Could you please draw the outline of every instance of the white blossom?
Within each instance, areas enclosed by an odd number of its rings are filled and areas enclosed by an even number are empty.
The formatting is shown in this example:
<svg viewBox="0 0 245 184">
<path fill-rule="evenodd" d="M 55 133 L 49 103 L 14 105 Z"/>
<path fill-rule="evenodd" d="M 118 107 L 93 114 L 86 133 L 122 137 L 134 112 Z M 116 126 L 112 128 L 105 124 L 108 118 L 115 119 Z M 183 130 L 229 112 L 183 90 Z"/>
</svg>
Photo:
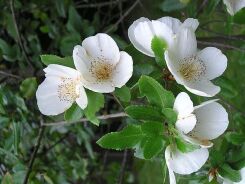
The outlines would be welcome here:
<svg viewBox="0 0 245 184">
<path fill-rule="evenodd" d="M 129 79 L 131 78 L 133 70 L 133 63 L 132 58 L 130 55 L 123 51 L 120 52 L 118 47 L 114 40 L 108 35 L 103 33 L 100 33 L 96 35 L 86 38 L 82 43 L 82 45 L 78 45 L 74 47 L 73 54 L 73 58 L 76 69 L 81 72 L 84 87 L 96 92 L 105 93 L 113 92 L 115 90 L 115 86 L 119 88 L 126 84 Z"/>
<path fill-rule="evenodd" d="M 211 80 L 223 74 L 227 66 L 227 59 L 225 55 L 218 49 L 213 47 L 208 47 L 198 52 L 196 37 L 193 29 L 182 27 L 176 36 L 175 42 L 172 47 L 165 51 L 165 59 L 169 70 L 174 77 L 177 83 L 184 85 L 186 89 L 195 94 L 201 96 L 205 96 L 210 97 L 216 95 L 220 91 L 220 87 L 217 86 L 212 83 Z"/>
<path fill-rule="evenodd" d="M 54 64 L 50 64 L 44 69 L 45 75 L 45 79 L 39 86 L 36 93 L 37 103 L 38 107 L 42 114 L 49 115 L 57 115 L 64 112 L 66 110 L 75 102 L 83 109 L 85 109 L 87 105 L 87 97 L 85 91 L 81 82 L 81 74 L 77 70 L 64 66 Z"/>
</svg>

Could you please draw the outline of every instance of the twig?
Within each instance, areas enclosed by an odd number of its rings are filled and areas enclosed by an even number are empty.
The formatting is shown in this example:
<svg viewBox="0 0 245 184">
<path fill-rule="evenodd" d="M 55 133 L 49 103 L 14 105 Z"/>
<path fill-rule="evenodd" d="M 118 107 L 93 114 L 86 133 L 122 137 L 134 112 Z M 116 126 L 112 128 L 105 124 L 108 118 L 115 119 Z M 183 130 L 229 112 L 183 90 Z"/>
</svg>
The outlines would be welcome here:
<svg viewBox="0 0 245 184">
<path fill-rule="evenodd" d="M 43 126 L 54 126 L 69 125 L 76 123 L 83 122 L 85 122 L 90 121 L 86 118 L 83 118 L 77 121 L 71 122 L 62 121 L 60 122 L 48 123 L 44 123 Z M 98 116 L 97 118 L 101 120 L 112 119 L 112 118 L 127 117 L 127 114 L 123 112 L 119 112 L 119 113 L 104 115 Z"/>
<path fill-rule="evenodd" d="M 127 150 L 125 150 L 124 153 L 122 162 L 120 171 L 118 180 L 118 184 L 122 184 L 125 170 L 127 159 Z"/>
<path fill-rule="evenodd" d="M 128 16 L 128 15 L 136 6 L 140 1 L 141 0 L 136 0 L 132 6 L 120 17 L 118 21 L 106 30 L 103 32 L 107 33 L 114 29 L 116 27 L 122 22 L 124 18 Z"/>
<path fill-rule="evenodd" d="M 198 44 L 203 45 L 207 46 L 206 45 L 218 47 L 223 48 L 236 50 L 241 52 L 245 52 L 245 49 L 239 48 L 234 46 L 221 43 L 214 42 L 200 41 L 196 41 L 198 42 Z"/>
<path fill-rule="evenodd" d="M 18 43 L 19 46 L 22 51 L 23 51 L 23 55 L 27 63 L 31 68 L 32 70 L 33 68 L 33 67 L 31 63 L 31 62 L 28 57 L 25 49 L 23 44 L 21 40 L 20 34 L 16 20 L 16 18 L 14 10 L 14 4 L 13 0 L 10 0 L 10 7 L 13 21 L 15 30 L 17 35 Z"/>
<path fill-rule="evenodd" d="M 33 165 L 37 155 L 37 153 L 39 149 L 41 143 L 41 139 L 42 140 L 45 128 L 45 126 L 43 126 L 42 120 L 41 122 L 41 126 L 39 130 L 37 141 L 35 145 L 35 147 L 31 157 L 30 161 L 28 165 L 28 169 L 24 180 L 23 184 L 27 184 L 28 182 L 29 177 L 32 170 Z"/>
<path fill-rule="evenodd" d="M 100 8 L 106 6 L 111 6 L 111 5 L 119 3 L 120 0 L 114 0 L 116 1 L 111 1 L 98 3 L 86 4 L 78 4 L 77 3 L 76 8 L 82 8 L 80 9 L 85 8 Z M 121 0 L 122 2 L 127 0 Z"/>
<path fill-rule="evenodd" d="M 5 75 L 5 76 L 14 78 L 18 79 L 22 79 L 22 77 L 20 77 L 20 76 L 9 73 L 2 71 L 0 71 L 0 74 Z"/>
</svg>

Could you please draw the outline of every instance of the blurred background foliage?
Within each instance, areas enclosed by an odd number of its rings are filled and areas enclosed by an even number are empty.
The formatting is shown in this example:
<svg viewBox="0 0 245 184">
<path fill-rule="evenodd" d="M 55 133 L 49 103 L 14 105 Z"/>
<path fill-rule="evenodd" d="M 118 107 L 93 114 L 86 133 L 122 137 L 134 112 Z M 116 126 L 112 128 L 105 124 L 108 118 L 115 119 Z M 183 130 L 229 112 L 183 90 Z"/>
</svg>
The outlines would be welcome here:
<svg viewBox="0 0 245 184">
<path fill-rule="evenodd" d="M 207 173 L 210 169 L 225 163 L 229 169 L 238 170 L 244 166 L 245 158 L 245 112 L 244 108 L 245 102 L 244 94 L 245 88 L 245 13 L 244 9 L 233 17 L 228 14 L 224 5 L 221 0 L 104 0 L 0 0 L 0 134 L 0 180 L 2 184 L 22 184 L 30 166 L 31 155 L 35 149 L 38 137 L 42 136 L 41 144 L 31 171 L 28 183 L 33 184 L 77 184 L 83 183 L 100 184 L 125 183 L 156 184 L 168 182 L 164 164 L 157 158 L 151 161 L 145 161 L 135 158 L 132 151 L 119 152 L 101 149 L 95 142 L 106 133 L 120 129 L 128 123 L 135 123 L 131 118 L 118 118 L 107 120 L 101 120 L 99 127 L 87 122 L 83 122 L 70 125 L 50 126 L 46 127 L 44 132 L 40 132 L 40 122 L 63 122 L 63 116 L 49 117 L 43 117 L 38 110 L 35 97 L 35 92 L 38 85 L 44 79 L 43 66 L 40 58 L 40 54 L 55 54 L 62 57 L 71 56 L 73 47 L 81 43 L 83 39 L 99 32 L 105 32 L 111 35 L 117 42 L 121 50 L 125 50 L 133 56 L 134 62 L 134 74 L 128 85 L 131 89 L 126 87 L 122 90 L 117 90 L 114 94 L 125 104 L 136 101 L 137 92 L 132 87 L 142 74 L 148 75 L 153 77 L 163 84 L 168 77 L 164 71 L 158 67 L 154 61 L 135 50 L 129 43 L 127 35 L 127 29 L 132 22 L 142 16 L 155 19 L 165 16 L 172 16 L 183 20 L 189 17 L 198 18 L 200 23 L 197 33 L 199 48 L 214 46 L 220 48 L 228 58 L 228 68 L 224 75 L 215 82 L 221 86 L 223 91 L 217 96 L 229 112 L 230 124 L 227 133 L 215 141 L 215 145 L 211 150 L 211 159 L 205 166 L 203 172 L 189 176 L 178 176 L 179 183 L 208 183 Z M 95 122 L 95 115 L 111 114 L 123 111 L 112 95 L 108 94 L 94 97 L 92 93 L 90 97 L 93 101 L 95 107 L 85 112 L 86 116 L 91 118 Z M 76 120 L 82 117 L 84 113 L 73 107 L 65 115 L 66 120 Z M 168 81 L 165 86 L 176 94 L 183 89 L 174 82 Z M 196 104 L 206 99 L 192 96 Z"/>
</svg>

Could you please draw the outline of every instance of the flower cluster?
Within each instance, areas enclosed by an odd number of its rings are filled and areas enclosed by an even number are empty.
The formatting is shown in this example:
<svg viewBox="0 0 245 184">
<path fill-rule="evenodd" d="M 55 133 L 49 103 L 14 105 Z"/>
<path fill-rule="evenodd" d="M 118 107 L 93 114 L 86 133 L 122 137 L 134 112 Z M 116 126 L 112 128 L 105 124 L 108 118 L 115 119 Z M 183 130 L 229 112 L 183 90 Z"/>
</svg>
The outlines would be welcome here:
<svg viewBox="0 0 245 184">
<path fill-rule="evenodd" d="M 185 88 L 192 93 L 201 96 L 212 97 L 220 91 L 220 87 L 213 84 L 211 80 L 221 75 L 225 70 L 227 66 L 227 58 L 219 49 L 212 47 L 208 47 L 201 50 L 197 50 L 197 42 L 195 32 L 199 24 L 198 20 L 189 18 L 182 23 L 177 19 L 169 17 L 164 17 L 157 20 L 150 20 L 145 18 L 141 18 L 135 21 L 130 27 L 128 33 L 130 40 L 136 49 L 149 56 L 154 57 L 154 53 L 151 47 L 152 38 L 156 37 L 163 40 L 167 46 L 164 53 L 165 60 L 168 68 L 178 84 L 184 85 Z M 214 139 L 224 133 L 228 126 L 229 121 L 227 111 L 215 100 L 211 100 L 194 107 L 192 102 L 187 93 L 181 92 L 176 98 L 173 109 L 177 114 L 177 121 L 175 125 L 179 135 L 186 141 L 197 146 L 197 149 L 183 154 L 174 143 L 168 145 L 165 151 L 165 157 L 169 172 L 170 182 L 172 184 L 176 183 L 174 172 L 181 174 L 190 174 L 200 169 L 205 163 L 209 156 L 208 148 L 214 145 L 209 140 Z"/>
<path fill-rule="evenodd" d="M 79 45 L 75 46 L 73 50 L 73 58 L 75 69 L 60 65 L 55 64 L 51 64 L 44 70 L 46 78 L 42 84 L 38 87 L 36 94 L 38 107 L 43 114 L 48 115 L 56 115 L 64 112 L 75 102 L 83 109 L 87 108 L 88 101 L 85 88 L 98 93 L 109 93 L 114 91 L 116 87 L 121 88 L 131 78 L 133 71 L 133 61 L 131 56 L 124 51 L 120 51 L 114 40 L 109 35 L 102 33 L 87 38 Z M 144 54 L 151 57 L 156 57 L 155 53 L 152 47 L 153 39 L 157 38 L 163 42 L 166 47 L 163 49 L 162 58 L 165 62 L 168 69 L 177 83 L 184 86 L 191 93 L 199 96 L 212 97 L 220 92 L 220 87 L 213 84 L 212 80 L 222 75 L 227 67 L 227 58 L 219 49 L 212 47 L 208 47 L 201 50 L 197 49 L 197 42 L 195 32 L 198 27 L 199 23 L 197 19 L 189 18 L 182 22 L 176 18 L 168 17 L 164 17 L 157 20 L 150 20 L 146 18 L 141 18 L 133 22 L 128 31 L 129 38 L 135 48 Z M 224 107 L 215 100 L 210 100 L 195 106 L 187 93 L 181 92 L 177 96 L 174 102 L 173 109 L 177 116 L 177 119 L 173 126 L 169 128 L 169 144 L 165 150 L 165 157 L 167 166 L 169 171 L 170 183 L 175 184 L 176 181 L 174 173 L 183 174 L 190 174 L 199 170 L 205 163 L 209 156 L 208 148 L 213 146 L 211 140 L 215 139 L 224 133 L 228 126 L 229 122 L 228 115 Z M 175 135 L 194 147 L 191 150 L 184 152 L 177 147 L 175 140 Z M 137 126 L 132 128 L 136 130 Z M 224 1 L 228 5 L 228 1 Z"/>
<path fill-rule="evenodd" d="M 75 102 L 83 109 L 87 108 L 88 101 L 84 87 L 95 92 L 106 93 L 113 92 L 116 87 L 120 88 L 129 80 L 132 75 L 133 69 L 133 64 L 132 57 L 124 51 L 120 51 L 115 41 L 107 34 L 100 33 L 96 35 L 86 38 L 82 43 L 82 45 L 75 46 L 73 52 L 73 58 L 76 69 L 71 68 L 64 66 L 55 64 L 51 64 L 46 68 L 44 70 L 46 79 L 44 81 L 38 88 L 36 94 L 38 107 L 43 114 L 48 115 L 57 115 L 67 110 Z"/>
</svg>

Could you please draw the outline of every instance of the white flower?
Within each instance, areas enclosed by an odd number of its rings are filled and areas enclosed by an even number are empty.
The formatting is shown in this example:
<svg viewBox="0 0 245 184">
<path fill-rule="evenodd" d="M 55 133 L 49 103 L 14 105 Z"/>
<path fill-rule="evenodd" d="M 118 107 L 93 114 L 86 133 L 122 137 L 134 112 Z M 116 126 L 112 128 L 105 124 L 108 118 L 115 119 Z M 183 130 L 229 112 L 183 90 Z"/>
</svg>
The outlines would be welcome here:
<svg viewBox="0 0 245 184">
<path fill-rule="evenodd" d="M 173 43 L 175 36 L 174 36 L 178 31 L 181 27 L 186 27 L 191 28 L 195 31 L 199 25 L 198 20 L 190 18 L 186 19 L 182 24 L 178 19 L 170 17 L 163 17 L 157 20 L 150 20 L 146 18 L 142 17 L 137 20 L 133 22 L 133 24 L 129 27 L 128 31 L 128 35 L 131 42 L 134 46 L 137 49 L 141 52 L 151 57 L 154 57 L 154 53 L 151 48 L 151 43 L 153 38 L 156 36 L 162 39 L 167 43 L 168 47 L 170 47 Z"/>
<path fill-rule="evenodd" d="M 227 59 L 225 55 L 218 49 L 213 47 L 207 47 L 200 51 L 197 50 L 197 43 L 194 31 L 191 29 L 184 27 L 181 28 L 176 36 L 176 40 L 172 47 L 165 51 L 165 59 L 169 70 L 173 75 L 177 83 L 184 85 L 186 89 L 193 93 L 197 95 L 210 97 L 216 95 L 220 91 L 220 87 L 213 84 L 210 80 L 211 80 L 221 75 L 225 70 L 227 66 Z"/>
<path fill-rule="evenodd" d="M 193 103 L 187 93 L 181 92 L 176 98 L 174 105 L 174 109 L 177 113 L 178 117 L 177 121 L 175 125 L 176 129 L 181 133 L 184 139 L 193 144 L 199 145 L 202 147 L 209 147 L 213 144 L 208 140 L 212 140 L 218 137 L 224 133 L 228 126 L 229 122 L 228 118 L 228 114 L 222 105 L 221 105 L 214 100 L 211 100 L 203 103 L 198 106 L 193 107 Z"/>
<path fill-rule="evenodd" d="M 185 175 L 190 174 L 197 171 L 204 165 L 207 160 L 209 156 L 209 153 L 207 149 L 205 148 L 197 149 L 191 152 L 185 153 L 180 152 L 178 149 L 175 149 L 170 146 L 168 146 L 165 151 L 165 156 L 166 162 L 168 169 L 169 172 L 170 184 L 176 184 L 176 180 L 175 177 L 174 172 L 180 174 Z"/>
<path fill-rule="evenodd" d="M 177 113 L 177 121 L 175 125 L 181 136 L 187 141 L 193 144 L 202 146 L 202 147 L 191 152 L 185 153 L 180 152 L 177 148 L 172 145 L 168 146 L 165 152 L 165 157 L 168 169 L 169 170 L 170 184 L 176 184 L 174 173 L 183 174 L 181 175 L 190 174 L 197 171 L 204 165 L 208 158 L 209 154 L 208 149 L 212 144 L 209 140 L 215 139 L 223 133 L 227 129 L 228 125 L 228 115 L 224 108 L 219 104 L 213 100 L 208 101 L 198 106 L 193 107 L 193 103 L 187 93 L 181 92 L 176 98 L 174 105 L 174 109 Z"/>
<path fill-rule="evenodd" d="M 154 53 L 151 48 L 151 43 L 153 38 L 156 36 L 166 41 L 167 45 L 171 45 L 173 41 L 174 36 L 172 30 L 165 24 L 161 22 L 156 20 L 152 20 L 152 21 L 146 18 L 142 17 L 141 18 L 133 22 L 133 24 L 129 27 L 128 31 L 128 35 L 131 42 L 134 46 L 137 49 L 144 54 L 150 56 L 150 57 L 154 57 Z"/>
<path fill-rule="evenodd" d="M 238 11 L 245 7 L 245 0 L 223 0 L 223 1 L 227 8 L 227 11 L 232 15 L 236 14 Z"/>
<path fill-rule="evenodd" d="M 37 104 L 42 114 L 49 115 L 57 115 L 64 112 L 66 110 L 75 102 L 83 109 L 85 109 L 87 105 L 87 97 L 84 89 L 81 82 L 81 74 L 77 70 L 64 66 L 54 64 L 50 64 L 47 68 L 44 69 L 46 79 L 40 84 L 36 92 Z"/>
<path fill-rule="evenodd" d="M 106 34 L 100 33 L 99 34 L 87 38 L 82 42 L 82 46 L 78 45 L 74 47 L 73 54 L 73 58 L 76 69 L 81 72 L 84 87 L 96 92 L 104 93 L 108 93 L 114 91 L 116 87 L 121 88 L 129 80 L 132 75 L 133 69 L 133 64 L 132 57 L 123 51 L 120 52 L 118 47 L 114 40 Z"/>
</svg>

